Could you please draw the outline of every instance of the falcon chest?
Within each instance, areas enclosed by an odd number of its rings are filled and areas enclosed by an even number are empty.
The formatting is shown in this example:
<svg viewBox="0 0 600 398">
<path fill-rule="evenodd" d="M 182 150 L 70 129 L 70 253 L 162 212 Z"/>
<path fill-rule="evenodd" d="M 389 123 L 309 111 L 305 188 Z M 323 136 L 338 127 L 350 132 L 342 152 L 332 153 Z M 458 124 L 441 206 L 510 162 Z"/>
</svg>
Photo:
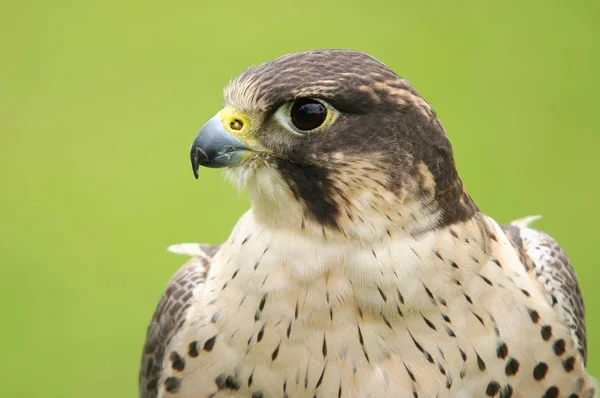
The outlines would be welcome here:
<svg viewBox="0 0 600 398">
<path fill-rule="evenodd" d="M 427 233 L 415 238 L 404 235 L 371 245 L 311 239 L 285 232 L 267 230 L 256 224 L 249 212 L 241 220 L 231 236 L 214 259 L 205 286 L 195 292 L 196 304 L 191 308 L 184 329 L 170 345 L 184 352 L 194 352 L 186 364 L 179 395 L 192 397 L 215 396 L 272 397 L 351 397 L 448 396 L 485 390 L 492 379 L 470 380 L 472 375 L 496 370 L 504 375 L 505 362 L 497 363 L 499 334 L 507 329 L 496 321 L 509 317 L 512 310 L 528 318 L 525 308 L 509 299 L 518 289 L 517 285 L 503 286 L 507 295 L 497 294 L 498 289 L 491 289 L 493 275 L 486 276 L 486 270 L 500 272 L 499 262 L 508 259 L 494 257 L 492 244 L 479 223 L 472 221 L 454 229 Z M 487 310 L 500 302 L 502 309 L 492 314 Z"/>
</svg>

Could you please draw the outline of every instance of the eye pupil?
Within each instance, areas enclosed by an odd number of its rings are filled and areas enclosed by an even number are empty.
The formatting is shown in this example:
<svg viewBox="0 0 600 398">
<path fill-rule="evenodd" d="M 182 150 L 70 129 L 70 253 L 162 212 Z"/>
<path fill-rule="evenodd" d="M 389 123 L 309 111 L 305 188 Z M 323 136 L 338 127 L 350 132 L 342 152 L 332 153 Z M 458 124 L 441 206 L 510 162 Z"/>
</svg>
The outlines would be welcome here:
<svg viewBox="0 0 600 398">
<path fill-rule="evenodd" d="M 305 131 L 312 130 L 322 125 L 327 117 L 327 109 L 321 102 L 311 99 L 300 99 L 293 104 L 291 110 L 291 118 L 295 126 L 299 129 Z"/>
</svg>

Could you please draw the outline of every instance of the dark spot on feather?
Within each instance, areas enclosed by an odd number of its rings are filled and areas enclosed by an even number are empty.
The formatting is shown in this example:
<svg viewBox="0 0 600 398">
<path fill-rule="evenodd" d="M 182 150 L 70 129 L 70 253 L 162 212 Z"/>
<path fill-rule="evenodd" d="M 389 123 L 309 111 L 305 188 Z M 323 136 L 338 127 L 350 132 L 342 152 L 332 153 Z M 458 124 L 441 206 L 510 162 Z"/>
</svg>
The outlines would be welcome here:
<svg viewBox="0 0 600 398">
<path fill-rule="evenodd" d="M 398 298 L 401 304 L 402 304 L 406 303 L 404 301 L 403 295 L 400 293 L 399 289 L 397 292 Z"/>
<path fill-rule="evenodd" d="M 318 388 L 321 384 L 323 380 L 324 375 L 326 367 L 327 366 L 324 366 L 321 374 L 319 378 L 315 387 L 316 388 Z"/>
<path fill-rule="evenodd" d="M 413 382 L 416 382 L 416 379 L 414 375 L 411 371 L 406 363 L 404 363 L 405 368 L 409 376 Z"/>
<path fill-rule="evenodd" d="M 574 368 L 575 359 L 572 355 L 571 357 L 569 357 L 563 361 L 563 367 L 566 372 L 571 372 Z"/>
<path fill-rule="evenodd" d="M 550 325 L 543 325 L 540 332 L 542 337 L 544 341 L 548 341 L 552 336 L 552 329 Z"/>
<path fill-rule="evenodd" d="M 475 313 L 471 311 L 472 313 L 478 320 L 484 327 L 485 325 L 485 324 L 483 320 L 480 316 Z"/>
<path fill-rule="evenodd" d="M 436 303 L 435 299 L 432 293 L 427 287 L 428 286 L 423 285 L 426 292 L 428 296 L 434 305 Z"/>
<path fill-rule="evenodd" d="M 266 301 L 267 297 L 267 293 L 264 293 L 262 297 L 259 305 L 259 309 L 261 312 L 264 308 Z"/>
<path fill-rule="evenodd" d="M 181 381 L 179 378 L 175 377 L 169 377 L 167 378 L 166 378 L 163 384 L 165 391 L 169 392 L 174 393 L 179 391 L 181 386 Z"/>
<path fill-rule="evenodd" d="M 507 345 L 503 342 L 501 342 L 498 344 L 497 351 L 497 357 L 500 359 L 504 359 L 507 357 L 508 353 L 508 349 Z"/>
<path fill-rule="evenodd" d="M 557 356 L 561 356 L 564 354 L 565 350 L 565 340 L 563 339 L 559 339 L 554 342 L 553 347 L 554 352 Z"/>
<path fill-rule="evenodd" d="M 533 375 L 535 380 L 539 381 L 545 378 L 546 375 L 548 370 L 548 365 L 543 362 L 539 362 L 535 367 L 533 371 Z"/>
<path fill-rule="evenodd" d="M 536 310 L 530 309 L 529 310 L 529 314 L 533 323 L 538 323 L 538 322 L 540 318 L 539 314 Z"/>
<path fill-rule="evenodd" d="M 393 328 L 388 320 L 385 316 L 386 315 L 381 314 L 381 316 L 384 322 L 389 328 L 393 330 Z"/>
<path fill-rule="evenodd" d="M 505 368 L 505 372 L 506 376 L 513 376 L 517 374 L 519 370 L 520 365 L 518 361 L 517 360 L 513 358 L 509 358 L 509 360 L 508 360 Z"/>
<path fill-rule="evenodd" d="M 281 344 L 278 344 L 278 345 L 273 352 L 271 356 L 273 362 L 277 357 L 279 353 L 280 345 Z"/>
<path fill-rule="evenodd" d="M 403 312 L 402 312 L 400 307 L 398 304 L 397 308 L 397 312 L 399 316 L 403 317 Z"/>
<path fill-rule="evenodd" d="M 384 302 L 387 302 L 387 298 L 386 296 L 380 287 L 378 285 L 377 290 L 378 288 L 379 293 L 382 298 Z"/>
<path fill-rule="evenodd" d="M 214 335 L 214 336 L 210 338 L 204 343 L 203 350 L 209 352 L 212 350 L 215 344 L 217 337 L 217 335 Z"/>
<path fill-rule="evenodd" d="M 219 390 L 227 390 L 225 389 L 236 391 L 240 389 L 240 383 L 236 376 L 228 375 L 222 373 L 215 379 L 215 383 Z"/>
<path fill-rule="evenodd" d="M 362 347 L 363 345 L 364 347 L 364 342 L 363 337 L 360 326 L 357 326 L 358 329 L 359 341 Z"/>
<path fill-rule="evenodd" d="M 425 322 L 431 329 L 436 330 L 435 325 L 424 316 L 422 314 L 422 317 Z"/>
<path fill-rule="evenodd" d="M 257 336 L 257 342 L 260 342 L 262 339 L 264 335 L 264 332 L 265 324 L 263 324 Z"/>
<path fill-rule="evenodd" d="M 486 366 L 484 362 L 481 358 L 478 353 L 476 353 L 477 359 L 477 363 L 480 370 L 480 371 L 484 371 L 486 370 Z"/>
<path fill-rule="evenodd" d="M 432 357 L 417 341 L 412 335 L 413 334 L 409 332 L 409 336 L 410 335 L 413 342 L 418 350 L 422 352 L 426 358 L 430 363 L 434 363 L 434 361 Z"/>
<path fill-rule="evenodd" d="M 173 351 L 170 355 L 169 360 L 170 358 L 172 368 L 177 371 L 183 371 L 185 367 L 185 361 L 177 352 Z"/>
<path fill-rule="evenodd" d="M 546 391 L 542 398 L 557 398 L 559 394 L 559 390 L 557 387 L 553 386 L 546 390 Z"/>
<path fill-rule="evenodd" d="M 194 341 L 190 343 L 188 349 L 188 355 L 193 358 L 197 357 L 199 354 L 198 348 L 197 341 Z"/>
<path fill-rule="evenodd" d="M 493 286 L 492 282 L 486 277 L 482 275 L 479 275 L 488 285 Z"/>
<path fill-rule="evenodd" d="M 496 395 L 497 395 L 501 388 L 499 383 L 495 381 L 490 381 L 486 389 L 486 395 L 492 397 Z"/>
<path fill-rule="evenodd" d="M 513 389 L 511 385 L 507 384 L 508 385 L 505 385 L 500 393 L 499 397 L 502 398 L 511 398 L 513 393 Z"/>
</svg>

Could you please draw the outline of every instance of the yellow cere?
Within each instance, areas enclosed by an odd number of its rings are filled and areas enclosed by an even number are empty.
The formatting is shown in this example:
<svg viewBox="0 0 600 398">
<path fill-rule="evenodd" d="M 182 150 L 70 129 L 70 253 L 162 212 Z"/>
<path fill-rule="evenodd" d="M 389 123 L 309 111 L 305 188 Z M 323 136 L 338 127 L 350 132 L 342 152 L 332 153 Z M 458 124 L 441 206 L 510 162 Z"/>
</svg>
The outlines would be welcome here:
<svg viewBox="0 0 600 398">
<path fill-rule="evenodd" d="M 226 131 L 233 135 L 252 149 L 254 149 L 258 146 L 260 146 L 257 141 L 253 137 L 254 127 L 251 118 L 242 112 L 230 107 L 225 107 L 219 113 L 222 124 Z"/>
</svg>

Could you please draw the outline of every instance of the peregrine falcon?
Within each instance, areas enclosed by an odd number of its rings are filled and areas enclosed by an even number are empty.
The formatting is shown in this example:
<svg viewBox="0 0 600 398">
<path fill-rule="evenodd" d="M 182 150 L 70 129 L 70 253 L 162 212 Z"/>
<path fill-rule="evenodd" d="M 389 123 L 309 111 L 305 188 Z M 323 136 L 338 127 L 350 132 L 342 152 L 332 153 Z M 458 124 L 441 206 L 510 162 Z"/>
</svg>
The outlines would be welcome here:
<svg viewBox="0 0 600 398">
<path fill-rule="evenodd" d="M 171 250 L 192 256 L 167 285 L 147 332 L 139 379 L 140 397 L 263 397 L 594 397 L 598 384 L 586 371 L 586 337 L 583 301 L 573 268 L 564 252 L 549 235 L 529 227 L 530 218 L 502 226 L 477 208 L 457 173 L 450 142 L 434 110 L 406 81 L 382 63 L 362 52 L 343 50 L 316 50 L 287 55 L 249 69 L 229 83 L 224 93 L 225 107 L 203 126 L 191 145 L 191 162 L 197 179 L 199 166 L 226 168 L 225 174 L 239 186 L 247 188 L 252 207 L 240 219 L 227 240 L 220 245 L 181 244 Z"/>
</svg>

